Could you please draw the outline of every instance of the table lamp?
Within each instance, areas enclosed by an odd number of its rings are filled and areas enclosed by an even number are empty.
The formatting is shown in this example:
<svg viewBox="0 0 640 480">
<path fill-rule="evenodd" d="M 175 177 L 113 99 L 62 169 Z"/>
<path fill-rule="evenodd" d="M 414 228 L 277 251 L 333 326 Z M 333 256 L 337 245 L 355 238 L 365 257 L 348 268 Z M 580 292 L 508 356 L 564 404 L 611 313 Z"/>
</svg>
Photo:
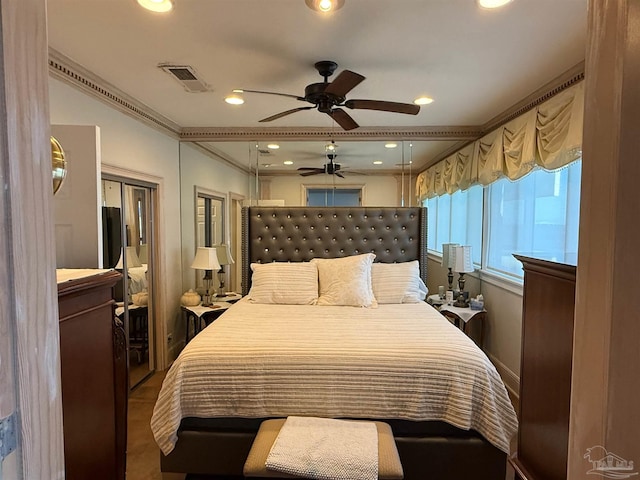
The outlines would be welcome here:
<svg viewBox="0 0 640 480">
<path fill-rule="evenodd" d="M 136 246 L 128 246 L 123 250 L 121 250 L 121 254 L 117 263 L 114 268 L 120 270 L 124 269 L 124 263 L 126 260 L 126 268 L 128 269 L 134 267 L 141 267 L 142 265 L 140 260 L 136 252 Z"/>
<path fill-rule="evenodd" d="M 230 265 L 235 263 L 232 257 L 230 252 L 230 248 L 228 244 L 222 244 L 213 246 L 216 250 L 218 260 L 221 267 L 218 272 L 219 284 L 219 296 L 224 296 L 225 276 L 224 265 Z"/>
<path fill-rule="evenodd" d="M 454 243 L 446 243 L 442 245 L 442 261 L 441 265 L 446 268 L 448 268 L 448 276 L 447 274 L 448 282 L 448 290 L 453 290 L 453 275 L 452 268 L 454 267 L 455 255 L 453 248 L 460 244 Z"/>
<path fill-rule="evenodd" d="M 472 259 L 472 250 L 471 246 L 454 246 L 454 265 L 453 270 L 459 274 L 458 286 L 460 291 L 460 296 L 463 296 L 464 288 L 466 279 L 464 277 L 465 273 L 470 273 L 475 270 Z"/>
<path fill-rule="evenodd" d="M 205 293 L 203 296 L 202 306 L 211 306 L 210 295 L 210 288 L 212 277 L 212 271 L 219 271 L 221 267 L 217 257 L 216 249 L 212 247 L 198 247 L 196 253 L 195 257 L 191 265 L 191 268 L 203 270 L 205 271 L 203 278 L 205 285 Z"/>
</svg>

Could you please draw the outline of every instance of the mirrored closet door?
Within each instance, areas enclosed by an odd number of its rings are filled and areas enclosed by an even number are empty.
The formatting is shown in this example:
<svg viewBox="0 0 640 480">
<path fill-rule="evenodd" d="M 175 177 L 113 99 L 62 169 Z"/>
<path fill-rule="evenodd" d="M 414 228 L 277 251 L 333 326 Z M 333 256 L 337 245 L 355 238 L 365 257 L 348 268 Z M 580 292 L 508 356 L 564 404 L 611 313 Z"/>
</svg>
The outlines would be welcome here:
<svg viewBox="0 0 640 480">
<path fill-rule="evenodd" d="M 128 181 L 115 178 L 103 177 L 102 185 L 103 245 L 103 260 L 105 268 L 114 268 L 124 274 L 123 278 L 116 287 L 115 294 L 117 304 L 116 315 L 123 323 L 127 338 L 129 385 L 130 389 L 138 385 L 155 370 L 154 352 L 153 277 L 153 232 L 151 226 L 153 211 L 154 186 L 130 183 Z"/>
</svg>

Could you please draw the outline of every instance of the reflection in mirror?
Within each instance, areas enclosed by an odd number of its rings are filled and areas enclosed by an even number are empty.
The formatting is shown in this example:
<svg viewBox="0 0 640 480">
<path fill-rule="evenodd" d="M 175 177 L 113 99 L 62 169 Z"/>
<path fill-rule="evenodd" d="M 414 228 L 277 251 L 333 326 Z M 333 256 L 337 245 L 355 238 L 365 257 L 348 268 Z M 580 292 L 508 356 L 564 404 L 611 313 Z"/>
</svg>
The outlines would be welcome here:
<svg viewBox="0 0 640 480">
<path fill-rule="evenodd" d="M 114 293 L 116 304 L 116 317 L 124 323 L 129 354 L 129 371 L 130 389 L 140 383 L 153 371 L 153 346 L 152 295 L 150 278 L 152 278 L 152 257 L 153 245 L 150 225 L 152 191 L 150 187 L 127 184 L 118 180 L 102 179 L 103 227 L 103 253 L 104 265 L 126 273 L 116 287 Z"/>
<path fill-rule="evenodd" d="M 211 247 L 225 243 L 225 195 L 221 194 L 196 187 L 196 249 L 199 247 Z M 196 288 L 199 294 L 203 294 L 205 288 L 201 271 L 196 274 Z M 225 283 L 227 272 L 222 269 L 218 276 L 218 284 L 214 281 L 214 291 L 219 292 L 219 285 Z"/>
</svg>

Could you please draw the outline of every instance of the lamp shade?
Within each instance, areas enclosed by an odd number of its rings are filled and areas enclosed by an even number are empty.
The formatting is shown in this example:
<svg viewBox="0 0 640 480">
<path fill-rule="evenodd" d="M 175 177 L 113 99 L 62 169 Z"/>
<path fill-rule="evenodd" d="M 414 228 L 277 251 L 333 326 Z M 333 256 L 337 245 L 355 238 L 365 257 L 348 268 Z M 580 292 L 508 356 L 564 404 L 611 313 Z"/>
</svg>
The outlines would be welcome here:
<svg viewBox="0 0 640 480">
<path fill-rule="evenodd" d="M 142 265 L 138 256 L 136 252 L 136 246 L 127 246 L 124 250 L 126 257 L 126 265 L 127 269 L 134 267 L 141 267 Z M 123 261 L 123 252 L 121 251 L 120 257 L 115 267 L 113 268 L 121 270 L 124 268 Z"/>
<path fill-rule="evenodd" d="M 453 269 L 454 265 L 455 257 L 454 247 L 456 247 L 460 244 L 454 243 L 446 243 L 442 244 L 442 248 L 443 252 L 442 257 L 442 261 L 441 265 L 444 267 Z"/>
<path fill-rule="evenodd" d="M 198 247 L 195 257 L 191 265 L 191 268 L 205 270 L 220 270 L 220 264 L 218 260 L 215 248 L 211 247 Z"/>
<path fill-rule="evenodd" d="M 469 273 L 475 270 L 472 260 L 472 246 L 454 246 L 454 262 L 453 271 L 460 273 Z"/>
<path fill-rule="evenodd" d="M 229 245 L 225 244 L 215 245 L 214 247 L 216 250 L 217 257 L 220 265 L 229 265 L 235 263 L 233 258 L 231 254 Z"/>
</svg>

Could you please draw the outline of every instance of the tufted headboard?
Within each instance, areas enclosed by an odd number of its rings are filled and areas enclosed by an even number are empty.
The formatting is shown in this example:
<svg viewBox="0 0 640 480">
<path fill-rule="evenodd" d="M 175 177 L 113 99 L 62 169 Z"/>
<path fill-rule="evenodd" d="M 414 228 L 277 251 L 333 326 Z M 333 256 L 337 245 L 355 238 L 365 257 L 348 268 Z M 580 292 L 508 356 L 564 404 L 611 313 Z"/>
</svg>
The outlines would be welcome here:
<svg viewBox="0 0 640 480">
<path fill-rule="evenodd" d="M 292 262 L 308 261 L 314 258 L 335 258 L 370 252 L 375 253 L 377 262 L 390 263 L 418 260 L 422 279 L 426 282 L 427 252 L 427 225 L 426 208 L 420 207 L 243 207 L 242 215 L 242 294 L 247 295 L 251 284 L 251 263 Z"/>
</svg>

